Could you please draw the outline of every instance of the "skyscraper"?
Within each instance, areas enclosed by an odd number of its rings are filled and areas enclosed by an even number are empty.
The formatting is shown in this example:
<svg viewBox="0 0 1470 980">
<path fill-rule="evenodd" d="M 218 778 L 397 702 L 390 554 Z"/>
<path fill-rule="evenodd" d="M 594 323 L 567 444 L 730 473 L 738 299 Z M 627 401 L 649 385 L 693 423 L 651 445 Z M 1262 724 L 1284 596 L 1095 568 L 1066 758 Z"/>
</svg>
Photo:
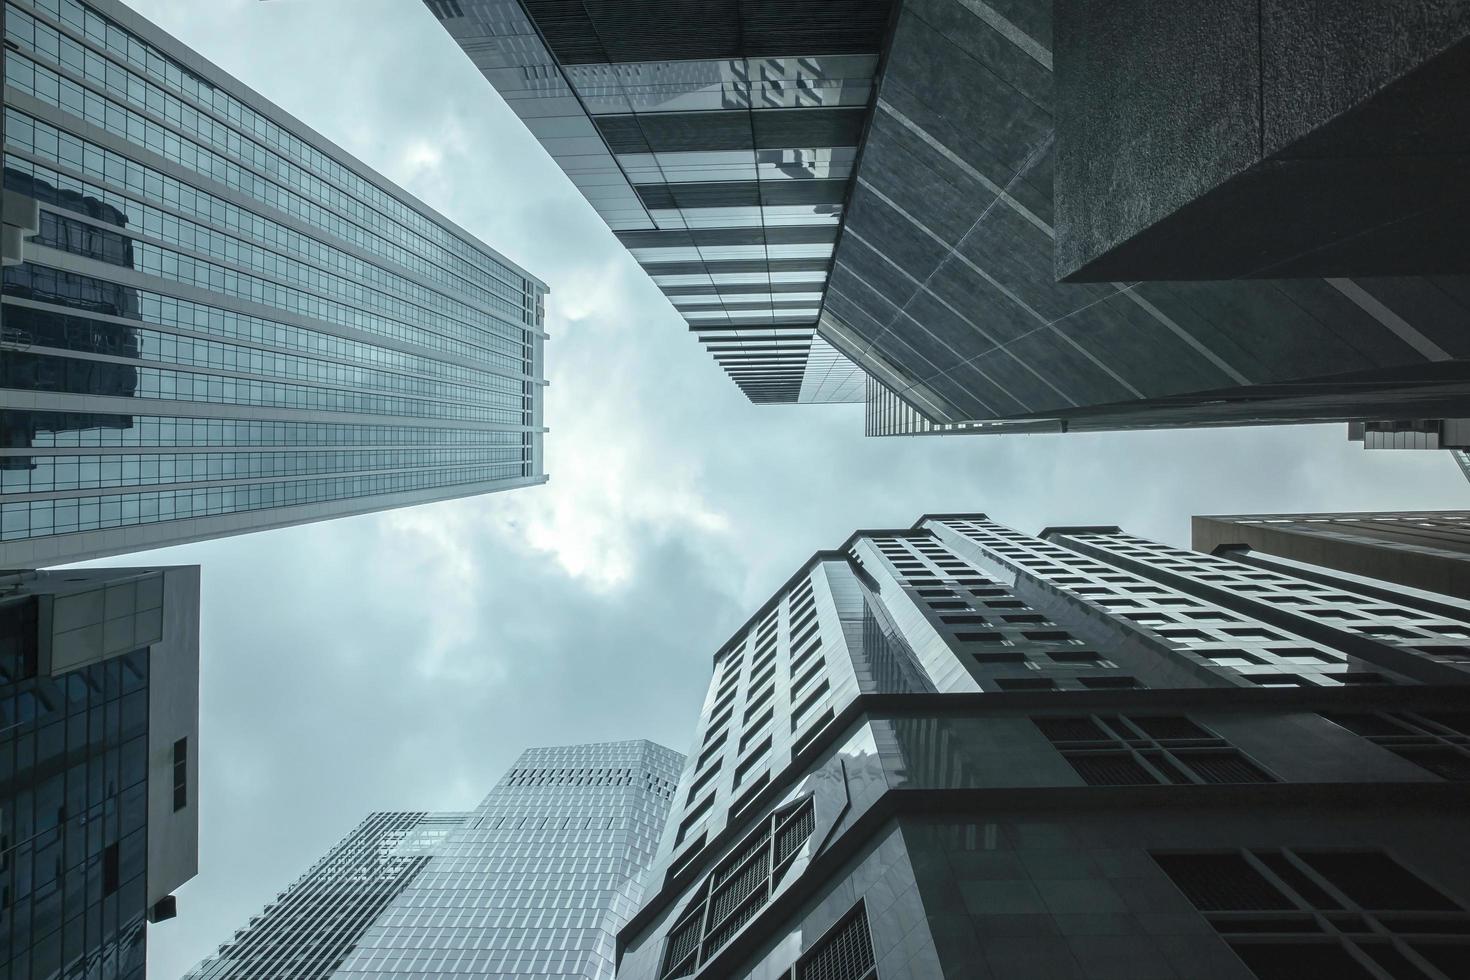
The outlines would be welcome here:
<svg viewBox="0 0 1470 980">
<path fill-rule="evenodd" d="M 651 742 L 635 741 L 528 749 L 471 814 L 374 814 L 189 976 L 189 980 L 382 980 L 440 975 L 603 979 L 612 977 L 615 935 L 636 909 L 670 806 L 683 757 Z"/>
<path fill-rule="evenodd" d="M 199 569 L 184 567 L 0 573 L 0 831 L 0 974 L 9 977 L 115 977 L 119 980 L 144 980 L 147 924 L 174 916 L 173 891 L 197 873 L 198 786 Z"/>
<path fill-rule="evenodd" d="M 1350 575 L 1470 600 L 1470 511 L 1402 511 L 1196 516 L 1193 520 L 1193 547 L 1208 554 L 1225 551 L 1238 560 L 1267 567 L 1301 565 L 1326 567 Z"/>
<path fill-rule="evenodd" d="M 1470 300 L 1464 275 L 1411 276 L 1397 265 L 1379 276 L 1190 282 L 1173 267 L 1115 282 L 1058 283 L 1058 246 L 1076 235 L 1092 246 L 1132 234 L 1167 195 L 1189 197 L 1195 174 L 1225 163 L 1166 160 L 1151 173 L 1132 157 L 1136 147 L 1159 148 L 1139 129 L 1162 114 L 1086 114 L 1082 99 L 1178 98 L 1170 85 L 1108 85 L 1116 77 L 1157 79 L 1169 60 L 1116 75 L 1054 72 L 1053 2 L 979 3 L 974 0 L 794 0 L 781 4 L 656 2 L 564 4 L 550 0 L 428 0 L 427 4 L 754 399 L 793 401 L 808 345 L 832 349 L 871 378 L 844 369 L 844 392 L 865 383 L 870 435 L 1078 430 L 1462 416 L 1470 389 L 1464 324 Z M 1313 228 L 1280 228 L 1274 208 L 1262 208 L 1269 245 L 1305 240 Z M 1085 171 L 1095 184 L 1054 203 L 1053 178 Z M 1084 224 L 1088 207 L 1107 212 L 1117 195 L 1136 205 L 1113 224 Z M 1210 92 L 1200 113 L 1184 113 L 1189 132 L 1226 130 L 1198 117 L 1223 104 Z M 1148 14 L 1185 30 L 1199 24 L 1167 4 Z M 1133 51 L 1170 34 L 1135 31 L 1113 47 Z M 826 226 L 821 243 L 784 237 Z M 1058 15 L 1077 14 L 1091 4 L 1057 3 Z M 1229 96 L 1255 99 L 1245 79 Z M 1075 29 L 1071 38 L 1083 46 L 1098 39 Z M 1431 90 L 1456 105 L 1447 83 Z M 746 322 L 760 303 L 761 331 Z M 1087 261 L 1073 248 L 1061 265 Z M 1210 237 L 1214 222 L 1190 230 Z"/>
<path fill-rule="evenodd" d="M 6 243 L 0 377 L 0 559 L 12 565 L 48 564 L 541 483 L 544 284 L 115 0 L 17 0 L 6 7 L 4 166 Z"/>
<path fill-rule="evenodd" d="M 1470 780 L 1470 602 L 1415 592 L 1386 597 L 1325 568 L 1297 574 L 1147 541 L 1113 527 L 1050 528 L 1032 537 L 975 514 L 925 516 L 910 528 L 857 531 L 836 550 L 815 553 L 714 655 L 711 683 L 642 908 L 620 935 L 619 980 L 691 977 L 868 980 L 875 977 L 1057 978 L 1456 977 L 1470 960 L 1470 858 L 1458 844 Z"/>
<path fill-rule="evenodd" d="M 740 14 L 737 4 L 658 4 L 605 9 L 603 21 L 561 5 L 511 0 L 429 0 L 428 6 L 577 185 L 743 392 L 755 403 L 862 401 L 864 375 L 816 330 L 889 16 L 890 0 L 785 4 L 780 14 Z"/>
</svg>

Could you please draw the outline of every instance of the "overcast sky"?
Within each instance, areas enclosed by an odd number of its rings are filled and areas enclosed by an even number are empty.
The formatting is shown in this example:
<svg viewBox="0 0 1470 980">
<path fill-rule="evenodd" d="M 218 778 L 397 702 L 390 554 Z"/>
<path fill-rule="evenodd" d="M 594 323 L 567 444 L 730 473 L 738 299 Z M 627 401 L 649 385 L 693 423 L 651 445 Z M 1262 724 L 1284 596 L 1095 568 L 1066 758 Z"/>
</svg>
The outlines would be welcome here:
<svg viewBox="0 0 1470 980">
<path fill-rule="evenodd" d="M 1470 489 L 1446 453 L 1365 452 L 1346 441 L 1344 425 L 1092 435 L 864 439 L 860 406 L 755 407 L 745 400 L 579 195 L 418 0 L 126 0 L 143 14 L 549 283 L 547 486 L 130 556 L 105 564 L 197 563 L 203 566 L 200 875 L 179 892 L 179 918 L 150 929 L 150 977 L 172 980 L 208 953 L 372 809 L 470 809 L 525 746 L 646 737 L 683 751 L 693 731 L 714 650 L 813 551 L 837 546 L 855 528 L 906 526 L 924 512 L 974 510 L 1031 533 L 1050 523 L 1119 524 L 1138 534 L 1187 545 L 1189 515 L 1199 513 L 1470 506 Z"/>
</svg>

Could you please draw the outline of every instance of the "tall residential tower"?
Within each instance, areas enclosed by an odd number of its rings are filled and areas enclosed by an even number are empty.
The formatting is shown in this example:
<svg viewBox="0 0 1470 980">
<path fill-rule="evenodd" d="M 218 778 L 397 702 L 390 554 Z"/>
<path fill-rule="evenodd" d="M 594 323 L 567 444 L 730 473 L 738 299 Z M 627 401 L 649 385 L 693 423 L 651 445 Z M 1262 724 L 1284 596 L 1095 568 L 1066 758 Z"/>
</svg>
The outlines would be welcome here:
<svg viewBox="0 0 1470 980">
<path fill-rule="evenodd" d="M 1470 511 L 1443 511 L 1356 512 L 1195 516 L 1192 526 L 1193 548 L 1208 553 L 1222 553 L 1252 564 L 1282 563 L 1303 566 L 1322 566 L 1364 580 L 1363 584 L 1394 592 L 1404 587 L 1470 600 Z"/>
<path fill-rule="evenodd" d="M 5 9 L 3 333 L 0 348 L 0 564 L 49 564 L 541 483 L 544 284 L 115 0 L 6 0 Z"/>
<path fill-rule="evenodd" d="M 652 861 L 669 810 L 683 757 L 651 742 L 636 741 L 528 749 L 471 814 L 380 813 L 372 815 L 189 976 L 188 980 L 392 980 L 454 975 L 611 980 L 614 961 L 614 938 L 641 902 L 644 875 Z"/>
<path fill-rule="evenodd" d="M 1309 977 L 1452 980 L 1470 967 L 1470 856 L 1460 844 L 1470 773 L 1470 602 L 1418 593 L 1387 597 L 1324 569 L 1300 575 L 1150 542 L 1113 527 L 1052 528 L 1032 537 L 975 514 L 926 516 L 910 528 L 858 531 L 836 550 L 816 553 L 713 656 L 713 675 L 643 907 L 620 936 L 619 980 L 692 977 L 863 980 L 898 977 L 1237 980 Z"/>
</svg>

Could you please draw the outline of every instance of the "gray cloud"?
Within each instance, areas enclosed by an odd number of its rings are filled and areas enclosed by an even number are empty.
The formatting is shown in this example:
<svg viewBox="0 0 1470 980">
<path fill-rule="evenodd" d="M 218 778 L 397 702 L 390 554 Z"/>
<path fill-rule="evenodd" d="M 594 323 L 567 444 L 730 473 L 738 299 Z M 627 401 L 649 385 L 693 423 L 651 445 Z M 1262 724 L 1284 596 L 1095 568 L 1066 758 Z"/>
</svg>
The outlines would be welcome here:
<svg viewBox="0 0 1470 980">
<path fill-rule="evenodd" d="M 145 560 L 204 565 L 201 875 L 180 891 L 180 918 L 152 930 L 151 976 L 175 977 L 212 949 L 372 808 L 447 809 L 471 807 L 526 745 L 647 736 L 683 750 L 696 717 L 714 648 L 814 550 L 838 545 L 855 527 L 908 525 L 922 512 L 979 509 L 1026 531 L 1057 523 L 1119 523 L 1138 533 L 1184 543 L 1191 512 L 1465 506 L 1470 491 L 1449 459 L 1434 453 L 1366 453 L 1347 443 L 1342 426 L 1097 435 L 864 439 L 857 406 L 756 408 L 742 398 L 589 208 L 416 0 L 128 0 L 141 12 L 551 283 L 547 487 L 156 552 Z"/>
</svg>

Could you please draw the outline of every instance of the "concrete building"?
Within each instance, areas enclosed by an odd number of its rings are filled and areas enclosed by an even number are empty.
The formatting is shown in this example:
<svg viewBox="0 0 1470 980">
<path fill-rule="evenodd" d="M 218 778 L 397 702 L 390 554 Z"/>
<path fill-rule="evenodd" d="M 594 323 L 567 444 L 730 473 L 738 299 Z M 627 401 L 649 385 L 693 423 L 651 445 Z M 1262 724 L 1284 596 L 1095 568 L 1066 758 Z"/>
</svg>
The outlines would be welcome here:
<svg viewBox="0 0 1470 980">
<path fill-rule="evenodd" d="M 1470 271 L 1470 252 L 1458 231 L 1470 214 L 1470 196 L 1458 175 L 1470 164 L 1470 124 L 1453 108 L 1470 93 L 1470 13 L 1462 4 L 1425 0 L 1367 0 L 1330 8 L 1306 3 L 1257 4 L 1246 0 L 1221 0 L 1182 17 L 1167 5 L 1056 0 L 1054 34 L 1059 120 L 1057 273 L 1070 281 L 1459 274 Z"/>
<path fill-rule="evenodd" d="M 840 372 L 869 404 L 866 430 L 873 435 L 1013 432 L 1462 417 L 1470 400 L 1470 348 L 1463 328 L 1470 302 L 1465 269 L 1392 267 L 1325 274 L 1303 268 L 1284 279 L 1229 281 L 1225 271 L 1138 268 L 1105 282 L 1060 283 L 1056 275 L 1091 261 L 1067 245 L 1077 238 L 1106 255 L 1155 212 L 1123 204 L 1086 226 L 1078 207 L 1109 207 L 1114 189 L 1095 186 L 1116 173 L 1120 198 L 1165 205 L 1198 191 L 1181 152 L 1150 172 L 1131 157 L 1157 145 L 1137 135 L 1152 120 L 1158 131 L 1221 107 L 1167 81 L 1139 97 L 1175 99 L 1176 115 L 1092 111 L 1095 100 L 1128 98 L 1141 87 L 1107 80 L 1192 74 L 1167 31 L 1140 29 L 1107 64 L 1104 40 L 1074 26 L 1083 14 L 1129 29 L 1137 21 L 1168 20 L 1191 41 L 1241 45 L 1271 32 L 1223 33 L 1170 5 L 1031 0 L 1002 4 L 957 0 L 791 0 L 776 7 L 735 2 L 566 5 L 549 0 L 428 0 L 427 5 L 608 222 L 753 400 L 804 401 L 811 376 L 805 348 L 829 348 L 862 370 Z M 1314 199 L 1318 211 L 1296 215 L 1301 227 L 1280 228 L 1285 205 L 1242 209 L 1292 249 L 1321 229 L 1343 234 L 1344 207 Z M 1385 35 L 1367 26 L 1354 51 L 1384 51 L 1376 39 L 1409 31 L 1423 8 L 1448 6 L 1416 2 L 1354 6 L 1406 12 Z M 1425 32 L 1422 45 L 1404 44 L 1400 67 L 1364 63 L 1352 84 L 1386 83 L 1436 48 Z M 1460 156 L 1447 151 L 1420 164 L 1457 175 Z M 1255 15 L 1257 4 L 1216 4 L 1211 17 Z M 825 229 L 821 243 L 787 244 L 794 228 Z M 1243 66 L 1226 93 L 1245 100 L 1253 75 Z M 1453 230 L 1460 225 L 1455 204 L 1425 217 Z M 1344 178 L 1329 185 L 1358 199 L 1368 180 Z M 1453 70 L 1432 97 L 1454 107 Z M 1203 220 L 1189 230 L 1212 237 L 1221 222 Z M 1452 141 L 1463 125 L 1424 131 Z M 1437 184 L 1462 202 L 1459 178 Z M 1441 40 L 1458 37 L 1446 11 Z M 1321 80 L 1303 72 L 1299 89 Z"/>
<path fill-rule="evenodd" d="M 1470 599 L 1470 511 L 1409 511 L 1391 512 L 1196 516 L 1193 520 L 1193 548 L 1206 553 L 1227 553 L 1238 561 L 1264 565 L 1296 564 L 1325 567 L 1353 576 L 1395 586 Z"/>
<path fill-rule="evenodd" d="M 606 980 L 613 976 L 614 939 L 641 901 L 644 875 L 653 858 L 671 803 L 683 757 L 651 742 L 635 741 L 528 749 L 471 814 L 381 813 L 370 817 L 185 979 L 192 980 L 411 980 L 430 976 L 559 977 Z"/>
<path fill-rule="evenodd" d="M 1455 978 L 1470 964 L 1470 862 L 1459 842 L 1470 781 L 1470 602 L 1413 592 L 1388 597 L 1329 570 L 1295 573 L 1150 542 L 1112 527 L 1050 528 L 1032 537 L 975 514 L 928 515 L 909 528 L 857 531 L 837 549 L 815 553 L 714 655 L 711 681 L 642 908 L 620 935 L 619 980 L 691 977 L 863 980 L 897 977 L 1248 980 L 1252 977 Z"/>
<path fill-rule="evenodd" d="M 198 788 L 199 579 L 197 566 L 48 572 L 0 572 L 0 838 L 0 974 L 11 977 L 115 977 L 119 980 L 144 980 L 148 924 L 175 916 L 174 891 L 198 872 Z"/>
<path fill-rule="evenodd" d="M 0 381 L 0 563 L 19 566 L 65 562 L 543 482 L 544 284 L 115 0 L 18 0 L 5 6 L 4 185 L 6 227 Z"/>
</svg>

